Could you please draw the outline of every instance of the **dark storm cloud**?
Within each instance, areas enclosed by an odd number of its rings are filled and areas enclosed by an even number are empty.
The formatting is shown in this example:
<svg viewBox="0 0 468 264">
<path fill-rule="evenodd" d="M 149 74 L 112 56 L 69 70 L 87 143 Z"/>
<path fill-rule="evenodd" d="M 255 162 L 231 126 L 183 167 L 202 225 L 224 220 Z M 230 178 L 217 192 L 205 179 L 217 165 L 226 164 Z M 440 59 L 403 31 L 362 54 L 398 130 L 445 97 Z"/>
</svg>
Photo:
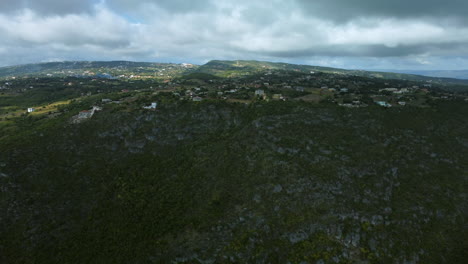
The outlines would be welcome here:
<svg viewBox="0 0 468 264">
<path fill-rule="evenodd" d="M 338 22 L 346 22 L 358 18 L 378 17 L 407 19 L 430 18 L 447 18 L 467 22 L 466 13 L 468 9 L 468 1 L 464 0 L 393 0 L 389 1 L 385 0 L 322 0 L 315 1 L 305 0 L 295 0 L 303 9 L 304 12 L 327 19 L 331 19 Z"/>
</svg>

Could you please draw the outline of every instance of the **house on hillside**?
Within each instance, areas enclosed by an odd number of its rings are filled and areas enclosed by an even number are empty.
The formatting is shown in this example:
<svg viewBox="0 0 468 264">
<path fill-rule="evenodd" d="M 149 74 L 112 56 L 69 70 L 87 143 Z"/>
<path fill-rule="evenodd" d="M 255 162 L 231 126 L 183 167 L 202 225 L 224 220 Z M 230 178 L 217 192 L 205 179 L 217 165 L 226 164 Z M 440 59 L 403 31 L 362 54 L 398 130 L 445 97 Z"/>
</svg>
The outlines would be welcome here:
<svg viewBox="0 0 468 264">
<path fill-rule="evenodd" d="M 28 108 L 27 111 L 29 113 L 36 111 L 35 110 L 35 108 Z"/>
<path fill-rule="evenodd" d="M 277 100 L 282 100 L 285 98 L 280 94 L 273 94 L 272 99 Z"/>
<path fill-rule="evenodd" d="M 304 87 L 300 86 L 296 86 L 295 89 L 295 90 L 300 92 L 304 92 L 305 88 L 304 90 Z"/>
<path fill-rule="evenodd" d="M 256 96 L 263 96 L 264 94 L 264 90 L 256 90 L 255 93 Z"/>
<path fill-rule="evenodd" d="M 388 103 L 384 101 L 376 101 L 376 105 L 377 104 L 383 107 L 391 107 L 391 104 Z"/>
<path fill-rule="evenodd" d="M 402 88 L 400 89 L 401 93 L 406 93 L 410 92 L 408 88 Z"/>
<path fill-rule="evenodd" d="M 398 92 L 398 88 L 382 88 L 384 89 L 379 89 L 379 92 L 383 92 L 383 91 L 395 93 L 396 92 Z"/>
<path fill-rule="evenodd" d="M 85 110 L 81 111 L 80 111 L 78 115 L 78 118 L 83 119 L 91 118 L 93 114 L 93 111 Z"/>
<path fill-rule="evenodd" d="M 157 108 L 157 103 L 156 102 L 152 102 L 150 106 L 145 106 L 142 108 L 147 109 L 153 110 Z"/>
</svg>

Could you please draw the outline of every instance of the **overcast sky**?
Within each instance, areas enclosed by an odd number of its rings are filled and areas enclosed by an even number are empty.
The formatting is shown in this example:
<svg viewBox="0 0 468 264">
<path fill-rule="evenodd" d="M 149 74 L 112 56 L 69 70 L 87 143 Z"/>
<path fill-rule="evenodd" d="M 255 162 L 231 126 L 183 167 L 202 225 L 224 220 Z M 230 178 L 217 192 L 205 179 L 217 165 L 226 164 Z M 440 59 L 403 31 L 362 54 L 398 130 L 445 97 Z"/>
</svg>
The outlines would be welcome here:
<svg viewBox="0 0 468 264">
<path fill-rule="evenodd" d="M 203 63 L 212 59 L 250 59 L 286 62 L 347 68 L 374 69 L 468 69 L 468 0 L 460 0 L 263 0 L 56 0 L 0 0 L 0 66 L 38 62 L 72 60 L 118 60 Z"/>
</svg>

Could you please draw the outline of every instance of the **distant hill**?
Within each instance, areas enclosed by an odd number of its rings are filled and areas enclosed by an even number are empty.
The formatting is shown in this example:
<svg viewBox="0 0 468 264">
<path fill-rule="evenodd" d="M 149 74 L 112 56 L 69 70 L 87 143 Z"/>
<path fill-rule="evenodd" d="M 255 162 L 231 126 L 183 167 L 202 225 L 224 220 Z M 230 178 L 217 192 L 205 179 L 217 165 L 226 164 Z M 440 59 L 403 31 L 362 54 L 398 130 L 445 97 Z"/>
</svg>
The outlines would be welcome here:
<svg viewBox="0 0 468 264">
<path fill-rule="evenodd" d="M 34 76 L 50 74 L 59 75 L 68 75 L 81 74 L 85 71 L 94 71 L 97 73 L 124 73 L 127 71 L 147 73 L 152 73 L 155 71 L 162 70 L 171 67 L 176 70 L 176 73 L 181 73 L 186 67 L 180 64 L 164 63 L 135 62 L 125 61 L 67 61 L 65 62 L 55 62 L 32 64 L 21 65 L 4 67 L 0 68 L 0 77 L 17 76 L 21 76 L 30 75 Z"/>
<path fill-rule="evenodd" d="M 126 61 L 85 61 L 55 62 L 23 65 L 4 67 L 0 68 L 0 77 L 19 76 L 37 76 L 49 74 L 56 76 L 82 75 L 84 71 L 90 71 L 94 72 L 98 75 L 104 73 L 112 75 L 129 74 L 142 74 L 150 77 L 152 76 L 160 78 L 175 78 L 194 73 L 194 72 L 208 74 L 220 77 L 235 77 L 244 76 L 271 70 L 295 71 L 305 73 L 320 72 L 335 74 L 351 75 L 372 78 L 406 80 L 414 81 L 462 84 L 468 84 L 468 77 L 468 71 L 453 71 L 413 72 L 416 74 L 411 74 L 400 72 L 387 72 L 356 70 L 351 70 L 335 68 L 305 65 L 249 60 L 236 60 L 232 61 L 218 60 L 213 60 L 203 65 L 193 65 L 165 63 L 134 62 Z M 450 75 L 461 79 L 442 77 Z M 433 75 L 434 77 L 422 76 L 424 75 Z"/>
<path fill-rule="evenodd" d="M 428 71 L 420 70 L 383 70 L 386 71 L 409 74 L 421 75 L 425 76 L 443 78 L 452 78 L 468 80 L 468 70 L 432 70 Z"/>
<path fill-rule="evenodd" d="M 197 71 L 211 74 L 216 75 L 223 77 L 227 77 L 246 74 L 256 72 L 260 72 L 268 70 L 274 70 L 297 71 L 305 72 L 316 71 L 335 73 L 341 73 L 342 70 L 335 69 L 331 68 L 314 66 L 272 62 L 260 61 L 247 61 L 243 60 L 229 61 L 212 60 L 204 65 L 200 66 Z"/>
<path fill-rule="evenodd" d="M 419 75 L 394 72 L 386 72 L 342 69 L 336 68 L 294 64 L 257 61 L 252 60 L 250 61 L 241 60 L 229 61 L 213 60 L 199 67 L 197 71 L 211 74 L 223 77 L 233 77 L 241 75 L 245 75 L 254 72 L 260 72 L 270 70 L 280 70 L 306 72 L 322 72 L 334 74 L 342 74 L 359 76 L 372 78 L 391 79 L 418 81 L 427 81 L 447 83 L 468 84 L 468 80 L 455 79 L 451 78 L 431 77 Z"/>
</svg>

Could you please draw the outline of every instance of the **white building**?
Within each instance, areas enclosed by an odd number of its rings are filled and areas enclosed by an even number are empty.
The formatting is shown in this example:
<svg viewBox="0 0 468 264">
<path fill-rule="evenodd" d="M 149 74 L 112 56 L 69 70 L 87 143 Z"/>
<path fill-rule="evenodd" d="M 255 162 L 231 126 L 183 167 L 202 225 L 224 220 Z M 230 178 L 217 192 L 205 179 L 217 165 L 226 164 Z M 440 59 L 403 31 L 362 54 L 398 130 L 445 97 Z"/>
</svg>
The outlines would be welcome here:
<svg viewBox="0 0 468 264">
<path fill-rule="evenodd" d="M 95 111 L 84 110 L 82 111 L 80 111 L 78 117 L 78 118 L 82 119 L 91 118 L 93 116 L 94 112 Z"/>
<path fill-rule="evenodd" d="M 152 102 L 150 106 L 145 106 L 142 108 L 147 109 L 156 109 L 157 107 L 157 103 L 156 102 Z"/>
<path fill-rule="evenodd" d="M 397 92 L 398 90 L 398 88 L 386 88 L 382 89 L 379 89 L 379 92 L 385 91 L 390 92 Z"/>
<path fill-rule="evenodd" d="M 392 106 L 392 105 L 384 101 L 378 101 L 375 103 L 381 106 L 386 107 L 387 107 L 387 108 Z"/>
<path fill-rule="evenodd" d="M 28 108 L 27 111 L 29 113 L 36 111 L 35 110 L 35 108 Z"/>
</svg>

